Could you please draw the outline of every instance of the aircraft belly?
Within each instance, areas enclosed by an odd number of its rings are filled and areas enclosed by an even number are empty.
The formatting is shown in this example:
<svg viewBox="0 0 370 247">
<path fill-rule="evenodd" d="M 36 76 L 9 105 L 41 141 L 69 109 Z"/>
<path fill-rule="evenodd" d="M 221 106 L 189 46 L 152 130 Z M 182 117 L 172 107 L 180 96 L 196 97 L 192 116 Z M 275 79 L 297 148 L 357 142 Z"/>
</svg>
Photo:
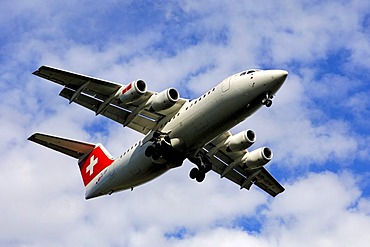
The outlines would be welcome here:
<svg viewBox="0 0 370 247">
<path fill-rule="evenodd" d="M 115 183 L 112 187 L 112 191 L 117 191 L 129 189 L 140 185 L 150 181 L 166 172 L 168 170 L 166 164 L 156 164 L 152 162 L 151 158 L 145 157 L 145 160 L 131 162 L 122 168 L 119 175 L 116 179 Z"/>
</svg>

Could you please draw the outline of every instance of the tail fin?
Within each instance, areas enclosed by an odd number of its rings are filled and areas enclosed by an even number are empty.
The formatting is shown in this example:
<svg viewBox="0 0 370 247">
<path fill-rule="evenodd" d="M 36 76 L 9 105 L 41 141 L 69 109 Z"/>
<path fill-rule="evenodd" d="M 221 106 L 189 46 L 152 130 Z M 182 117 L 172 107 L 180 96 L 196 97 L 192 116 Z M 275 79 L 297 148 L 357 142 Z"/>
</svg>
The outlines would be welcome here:
<svg viewBox="0 0 370 247">
<path fill-rule="evenodd" d="M 100 144 L 99 144 L 95 146 L 93 150 L 80 158 L 78 163 L 80 168 L 81 175 L 85 186 L 87 186 L 93 178 L 97 176 L 101 171 L 107 167 L 112 164 L 113 160 L 107 150 Z"/>
<path fill-rule="evenodd" d="M 95 144 L 81 142 L 48 135 L 36 133 L 31 136 L 27 139 L 29 140 L 52 149 L 59 152 L 63 153 L 72 157 L 78 159 L 78 163 L 83 181 L 85 187 L 90 183 L 92 179 L 98 175 L 101 171 L 113 163 L 113 159 L 106 149 L 100 144 L 95 145 Z"/>
</svg>

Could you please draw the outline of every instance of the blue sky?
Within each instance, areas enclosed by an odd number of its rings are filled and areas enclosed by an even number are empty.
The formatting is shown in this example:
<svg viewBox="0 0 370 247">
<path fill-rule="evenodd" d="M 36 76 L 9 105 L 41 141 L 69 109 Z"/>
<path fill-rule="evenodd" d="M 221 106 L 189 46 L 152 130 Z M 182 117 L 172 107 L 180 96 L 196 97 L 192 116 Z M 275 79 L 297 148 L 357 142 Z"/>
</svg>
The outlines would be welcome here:
<svg viewBox="0 0 370 247">
<path fill-rule="evenodd" d="M 160 246 L 228 246 L 232 245 L 275 246 L 365 246 L 369 243 L 370 214 L 369 123 L 370 115 L 369 85 L 370 43 L 370 3 L 363 1 L 264 1 L 257 4 L 250 1 L 110 1 L 99 2 L 77 1 L 52 2 L 43 0 L 27 1 L 2 1 L 0 13 L 0 51 L 1 165 L 0 195 L 4 202 L 0 206 L 0 246 L 7 246 L 147 246 L 156 243 Z M 264 108 L 231 131 L 235 133 L 248 128 L 255 130 L 258 140 L 251 149 L 267 145 L 274 151 L 274 159 L 266 166 L 287 189 L 284 193 L 273 199 L 257 188 L 245 191 L 211 173 L 201 185 L 187 178 L 192 165 L 188 163 L 145 185 L 129 191 L 88 201 L 84 200 L 84 190 L 75 160 L 26 141 L 27 137 L 37 131 L 85 141 L 103 143 L 112 154 L 117 156 L 143 136 L 66 101 L 58 96 L 61 87 L 31 75 L 33 71 L 44 64 L 124 84 L 139 78 L 144 79 L 153 92 L 175 86 L 184 98 L 195 98 L 230 75 L 249 68 L 289 70 L 288 79 L 275 98 L 272 108 Z"/>
</svg>

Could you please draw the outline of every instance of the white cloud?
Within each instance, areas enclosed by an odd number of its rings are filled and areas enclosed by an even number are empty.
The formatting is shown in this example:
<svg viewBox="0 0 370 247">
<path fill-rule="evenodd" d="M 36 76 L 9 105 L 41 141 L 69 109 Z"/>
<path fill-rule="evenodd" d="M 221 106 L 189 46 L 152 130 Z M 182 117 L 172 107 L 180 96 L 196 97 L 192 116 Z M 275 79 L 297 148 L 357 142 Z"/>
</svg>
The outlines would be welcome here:
<svg viewBox="0 0 370 247">
<path fill-rule="evenodd" d="M 370 223 L 368 214 L 359 207 L 358 201 L 361 195 L 355 179 L 348 173 L 337 175 L 330 173 L 324 173 L 322 174 L 310 174 L 308 177 L 298 181 L 287 187 L 287 193 L 273 201 L 271 205 L 271 211 L 266 212 L 271 218 L 275 217 L 276 221 L 271 221 L 269 226 L 266 227 L 266 232 L 270 233 L 275 240 L 285 246 L 295 246 L 298 244 L 301 246 L 365 246 L 370 237 L 365 233 Z"/>
<path fill-rule="evenodd" d="M 321 174 L 311 174 L 294 182 L 287 186 L 287 191 L 279 197 L 270 201 L 270 207 L 263 212 L 266 218 L 262 220 L 262 227 L 261 232 L 246 232 L 236 228 L 218 227 L 201 231 L 194 235 L 185 235 L 181 240 L 172 238 L 166 242 L 169 246 L 215 246 L 229 246 L 233 244 L 242 245 L 265 246 L 359 246 L 365 246 L 369 239 L 367 232 L 370 222 L 367 208 L 368 200 L 364 199 L 359 200 L 360 192 L 352 175 L 345 173 L 338 175 L 331 173 L 323 173 Z M 132 246 L 146 246 L 140 243 Z"/>
</svg>

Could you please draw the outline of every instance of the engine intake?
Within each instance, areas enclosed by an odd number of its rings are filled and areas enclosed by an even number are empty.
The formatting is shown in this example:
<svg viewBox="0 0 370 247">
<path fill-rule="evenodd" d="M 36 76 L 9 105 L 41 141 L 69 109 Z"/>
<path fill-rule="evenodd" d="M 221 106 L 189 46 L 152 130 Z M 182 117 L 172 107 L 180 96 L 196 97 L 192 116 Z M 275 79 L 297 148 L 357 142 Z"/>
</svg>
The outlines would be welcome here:
<svg viewBox="0 0 370 247">
<path fill-rule="evenodd" d="M 241 161 L 246 165 L 248 169 L 257 169 L 262 167 L 265 165 L 272 159 L 273 155 L 273 154 L 270 148 L 266 147 L 262 147 L 260 148 L 255 150 L 244 155 Z"/>
<path fill-rule="evenodd" d="M 147 92 L 147 88 L 146 83 L 142 80 L 138 80 L 134 81 L 128 85 L 122 90 L 120 96 L 119 94 L 119 99 L 124 103 L 130 103 L 138 99 Z"/>
<path fill-rule="evenodd" d="M 154 97 L 151 103 L 150 111 L 155 112 L 165 110 L 171 107 L 177 102 L 179 98 L 179 94 L 177 90 L 174 88 L 169 88 L 154 96 Z"/>
<path fill-rule="evenodd" d="M 229 152 L 240 151 L 248 148 L 253 144 L 254 144 L 256 140 L 256 137 L 255 133 L 251 130 L 247 130 L 234 135 L 229 137 L 226 141 L 226 146 L 227 144 L 226 151 Z"/>
</svg>

